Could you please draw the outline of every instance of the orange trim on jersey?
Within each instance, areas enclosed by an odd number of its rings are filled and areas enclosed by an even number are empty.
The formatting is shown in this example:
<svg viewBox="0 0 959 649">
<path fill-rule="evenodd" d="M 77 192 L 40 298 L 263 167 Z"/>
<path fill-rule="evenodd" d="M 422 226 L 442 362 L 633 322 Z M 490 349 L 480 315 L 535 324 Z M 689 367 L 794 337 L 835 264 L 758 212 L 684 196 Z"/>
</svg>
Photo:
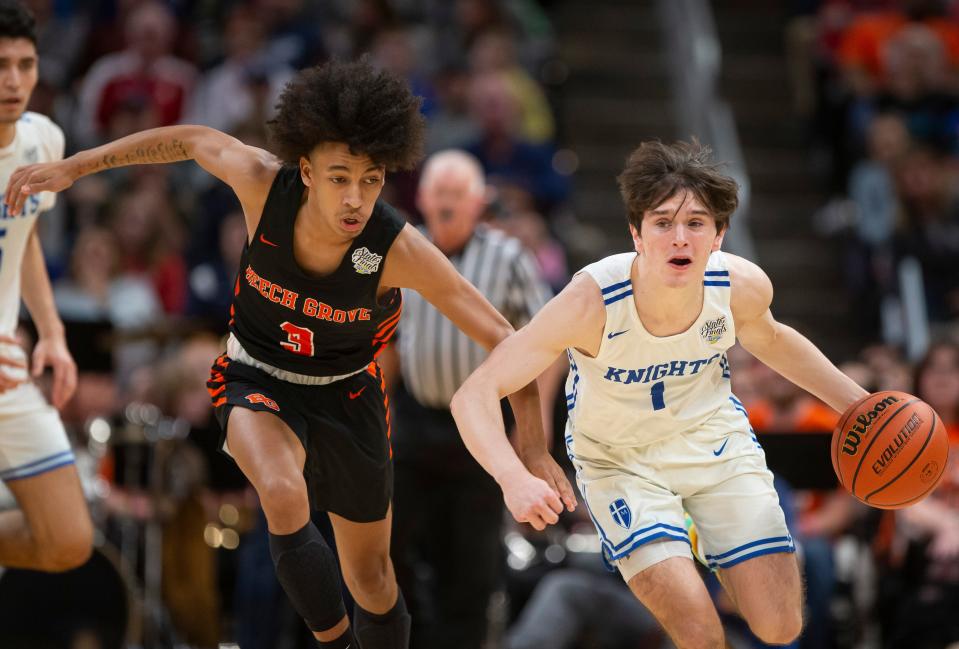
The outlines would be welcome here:
<svg viewBox="0 0 959 649">
<path fill-rule="evenodd" d="M 225 404 L 227 400 L 226 397 L 222 397 L 213 402 L 213 407 L 215 408 Z"/>
<path fill-rule="evenodd" d="M 375 378 L 377 377 L 377 365 L 375 362 L 371 362 L 366 368 L 367 373 L 368 373 Z"/>
<path fill-rule="evenodd" d="M 402 313 L 402 307 L 400 307 L 395 314 L 391 316 L 382 322 L 379 326 L 377 330 L 377 335 L 379 335 L 390 326 L 398 321 Z"/>
<path fill-rule="evenodd" d="M 391 420 L 389 402 L 389 398 L 386 389 L 385 376 L 379 366 L 374 363 L 380 383 L 380 387 L 383 395 L 383 401 L 385 409 L 385 420 L 387 427 L 387 435 L 390 451 L 390 458 L 393 458 L 393 453 L 391 441 Z"/>
</svg>

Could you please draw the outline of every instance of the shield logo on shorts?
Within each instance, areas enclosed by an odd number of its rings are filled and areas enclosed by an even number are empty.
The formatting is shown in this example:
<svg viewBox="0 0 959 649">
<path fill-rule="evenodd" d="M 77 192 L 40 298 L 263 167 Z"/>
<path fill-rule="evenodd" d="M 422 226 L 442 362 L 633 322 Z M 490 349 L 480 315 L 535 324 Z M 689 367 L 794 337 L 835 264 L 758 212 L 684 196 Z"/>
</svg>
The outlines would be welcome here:
<svg viewBox="0 0 959 649">
<path fill-rule="evenodd" d="M 631 511 L 628 505 L 624 499 L 620 498 L 612 502 L 609 507 L 610 512 L 615 523 L 627 530 L 631 527 L 632 518 Z"/>
</svg>

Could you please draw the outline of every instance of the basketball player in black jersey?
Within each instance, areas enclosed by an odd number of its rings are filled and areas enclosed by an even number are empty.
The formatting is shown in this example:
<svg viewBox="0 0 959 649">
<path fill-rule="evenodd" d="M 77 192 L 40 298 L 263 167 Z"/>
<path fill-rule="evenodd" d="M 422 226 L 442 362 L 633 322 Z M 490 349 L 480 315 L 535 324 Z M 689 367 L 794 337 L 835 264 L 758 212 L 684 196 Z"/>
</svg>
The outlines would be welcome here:
<svg viewBox="0 0 959 649">
<path fill-rule="evenodd" d="M 490 349 L 512 332 L 509 324 L 427 239 L 378 198 L 388 170 L 412 168 L 418 161 L 424 128 L 417 101 L 403 82 L 362 62 L 334 63 L 301 72 L 285 89 L 270 131 L 278 157 L 204 126 L 176 126 L 143 131 L 53 164 L 29 165 L 14 172 L 4 199 L 16 211 L 35 192 L 64 190 L 80 177 L 111 167 L 192 159 L 236 191 L 246 217 L 249 236 L 236 282 L 227 352 L 215 361 L 209 387 L 224 432 L 224 445 L 256 489 L 269 524 L 271 550 L 280 583 L 323 647 L 406 648 L 410 623 L 389 559 L 392 479 L 388 405 L 375 357 L 395 331 L 401 307 L 400 287 L 415 289 L 473 339 Z M 534 385 L 512 396 L 519 427 L 517 444 L 523 458 L 496 478 L 517 501 L 506 503 L 539 530 L 555 521 L 564 504 L 571 510 L 576 500 L 561 470 L 547 455 Z M 335 557 L 310 520 L 310 499 L 315 508 L 329 512 L 337 542 L 342 573 L 357 604 L 352 629 L 343 606 Z"/>
</svg>

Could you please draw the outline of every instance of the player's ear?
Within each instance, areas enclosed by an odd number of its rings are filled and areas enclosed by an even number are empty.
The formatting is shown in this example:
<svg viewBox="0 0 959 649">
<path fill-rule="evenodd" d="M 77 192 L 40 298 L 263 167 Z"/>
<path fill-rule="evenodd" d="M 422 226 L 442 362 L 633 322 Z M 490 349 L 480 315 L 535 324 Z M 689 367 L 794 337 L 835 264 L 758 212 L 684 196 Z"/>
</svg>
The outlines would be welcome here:
<svg viewBox="0 0 959 649">
<path fill-rule="evenodd" d="M 721 230 L 717 234 L 711 247 L 711 252 L 714 252 L 720 250 L 728 225 Z"/>
<path fill-rule="evenodd" d="M 630 224 L 629 228 L 634 247 L 637 253 L 642 254 L 643 251 L 642 246 L 642 240 L 638 230 L 634 225 Z"/>
<path fill-rule="evenodd" d="M 313 181 L 311 164 L 309 160 L 306 156 L 300 156 L 299 165 L 302 182 L 308 187 L 312 186 Z"/>
</svg>

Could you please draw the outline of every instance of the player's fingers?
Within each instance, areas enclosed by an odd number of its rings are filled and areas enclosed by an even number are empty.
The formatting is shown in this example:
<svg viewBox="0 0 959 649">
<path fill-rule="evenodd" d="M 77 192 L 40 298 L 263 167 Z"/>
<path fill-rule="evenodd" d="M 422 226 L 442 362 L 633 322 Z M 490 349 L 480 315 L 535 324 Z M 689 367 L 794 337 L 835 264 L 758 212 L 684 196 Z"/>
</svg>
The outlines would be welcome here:
<svg viewBox="0 0 959 649">
<path fill-rule="evenodd" d="M 32 361 L 33 368 L 32 369 L 32 375 L 35 377 L 39 377 L 42 373 L 47 362 L 46 355 L 38 345 L 33 354 Z"/>
<path fill-rule="evenodd" d="M 70 362 L 61 362 L 54 366 L 54 374 L 53 399 L 55 408 L 59 408 L 69 401 L 76 387 L 76 367 L 74 363 Z"/>
<path fill-rule="evenodd" d="M 15 338 L 11 336 L 5 335 L 0 334 L 0 343 L 12 344 L 19 346 L 19 341 Z"/>
<path fill-rule="evenodd" d="M 19 191 L 20 181 L 23 175 L 22 168 L 18 168 L 13 172 L 8 180 L 8 183 L 5 189 L 4 200 L 5 204 L 9 207 L 11 207 L 15 196 Z"/>
<path fill-rule="evenodd" d="M 538 517 L 534 516 L 527 521 L 532 527 L 538 531 L 541 531 L 545 529 L 547 525 Z"/>
<path fill-rule="evenodd" d="M 571 512 L 574 511 L 577 505 L 577 500 L 575 494 L 571 485 L 566 477 L 562 476 L 559 480 L 558 491 L 563 502 L 566 506 L 567 510 Z"/>
<path fill-rule="evenodd" d="M 563 503 L 559 495 L 557 490 L 551 488 L 545 497 L 545 505 L 550 509 L 552 513 L 558 514 L 562 512 L 564 508 Z"/>
<path fill-rule="evenodd" d="M 18 368 L 26 368 L 26 362 L 21 359 L 12 358 L 0 356 L 0 365 Z"/>
</svg>

